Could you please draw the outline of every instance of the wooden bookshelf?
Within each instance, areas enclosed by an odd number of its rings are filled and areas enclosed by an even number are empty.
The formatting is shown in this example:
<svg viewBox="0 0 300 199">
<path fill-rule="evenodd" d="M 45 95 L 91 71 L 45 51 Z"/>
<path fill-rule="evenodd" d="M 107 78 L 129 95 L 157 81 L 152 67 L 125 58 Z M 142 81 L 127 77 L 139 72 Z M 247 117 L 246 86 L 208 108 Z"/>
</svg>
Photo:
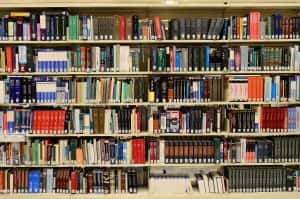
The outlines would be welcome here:
<svg viewBox="0 0 300 199">
<path fill-rule="evenodd" d="M 11 45 L 18 45 L 22 44 L 33 45 L 58 45 L 56 46 L 63 45 L 85 45 L 91 44 L 95 45 L 99 44 L 133 44 L 131 45 L 137 44 L 141 45 L 141 44 L 145 45 L 149 44 L 213 44 L 229 44 L 227 45 L 234 44 L 269 44 L 276 43 L 280 44 L 289 43 L 295 43 L 300 42 L 300 39 L 273 39 L 251 40 L 233 40 L 230 39 L 226 40 L 77 40 L 55 41 L 8 41 L 0 40 L 0 45 L 6 45 L 4 44 Z"/>
<path fill-rule="evenodd" d="M 11 0 L 0 3 L 0 12 L 6 12 L 10 10 L 38 9 L 51 8 L 68 8 L 75 11 L 86 12 L 90 9 L 92 13 L 99 12 L 107 13 L 130 12 L 140 12 L 149 17 L 161 12 L 164 17 L 174 15 L 183 16 L 191 11 L 191 16 L 199 16 L 199 10 L 216 10 L 220 16 L 226 16 L 232 13 L 241 13 L 252 10 L 265 10 L 269 13 L 275 10 L 288 10 L 285 12 L 295 14 L 300 8 L 300 0 L 250 0 L 246 1 L 236 0 L 213 0 L 208 2 L 205 0 L 175 0 L 170 4 L 162 0 L 111 0 L 25 0 L 21 1 L 17 0 Z M 138 198 L 181 199 L 189 198 L 226 199 L 248 199 L 252 198 L 261 199 L 277 199 L 287 197 L 290 199 L 298 199 L 300 196 L 299 192 L 286 192 L 240 193 L 208 194 L 201 195 L 196 191 L 186 194 L 175 194 L 171 193 L 165 194 L 149 193 L 147 190 L 139 189 L 137 194 L 111 194 L 107 195 L 93 194 L 72 194 L 50 193 L 28 194 L 24 193 L 20 194 L 13 193 L 0 195 L 0 199 L 5 198 L 23 199 L 30 198 L 47 199 L 49 198 L 56 199 L 112 198 Z M 79 40 L 57 41 L 0 41 L 0 45 L 15 45 L 50 46 L 95 45 L 103 45 L 124 44 L 136 46 L 143 45 L 152 45 L 171 44 L 231 46 L 244 45 L 262 45 L 266 44 L 271 46 L 299 44 L 300 38 L 296 39 L 280 39 L 242 40 L 233 40 L 229 39 L 225 40 Z M 288 136 L 300 136 L 300 132 L 280 132 L 268 133 L 264 132 L 254 133 L 232 133 L 228 132 L 195 134 L 174 133 L 162 134 L 154 134 L 151 132 L 140 132 L 142 133 L 124 134 L 78 134 L 74 133 L 66 134 L 48 134 L 0 135 L 0 142 L 23 142 L 27 139 L 40 138 L 93 138 L 102 137 L 125 138 L 137 137 L 160 138 L 176 137 L 180 138 L 185 137 L 230 137 L 234 138 L 245 137 L 265 137 Z M 10 73 L 1 72 L 0 76 L 6 76 L 10 77 L 17 76 L 45 76 L 76 77 L 132 77 L 173 76 L 190 76 L 213 75 L 234 76 L 257 75 L 299 75 L 300 71 L 214 71 L 180 72 L 153 72 L 149 71 L 131 72 L 66 72 L 52 73 L 34 72 L 20 73 L 16 72 Z M 176 103 L 164 102 L 157 103 L 147 102 L 123 103 L 68 103 L 64 104 L 50 103 L 31 103 L 9 104 L 0 104 L 0 107 L 104 107 L 112 106 L 117 107 L 140 106 L 186 107 L 203 106 L 248 105 L 300 105 L 300 101 L 284 102 L 232 102 L 220 101 L 218 102 L 180 102 Z M 187 164 L 166 164 L 162 163 L 152 164 L 147 163 L 143 164 L 118 164 L 112 165 L 94 164 L 78 165 L 74 164 L 54 165 L 0 165 L 0 168 L 78 168 L 82 169 L 87 168 L 149 168 L 170 168 L 189 169 L 208 168 L 234 166 L 300 166 L 300 162 L 283 162 L 279 163 L 229 163 Z M 207 15 L 214 16 L 215 12 Z M 170 11 L 165 13 L 162 11 Z"/>
<path fill-rule="evenodd" d="M 46 193 L 28 194 L 24 193 L 16 194 L 4 194 L 0 195 L 0 199 L 7 199 L 8 197 L 12 197 L 15 199 L 63 199 L 111 199 L 120 198 L 125 199 L 129 198 L 133 199 L 137 199 L 141 198 L 146 199 L 152 199 L 153 197 L 161 199 L 199 199 L 199 197 L 206 199 L 241 199 L 239 198 L 248 199 L 254 199 L 252 198 L 261 199 L 282 199 L 282 197 L 287 197 L 290 199 L 299 199 L 299 193 L 295 192 L 265 192 L 247 193 L 249 194 L 243 193 L 227 193 L 221 194 L 211 193 L 203 194 L 199 195 L 196 191 L 192 193 L 180 194 L 171 194 L 162 193 L 164 194 L 153 193 L 149 193 L 145 190 L 137 192 L 139 194 L 130 194 L 126 193 L 122 194 L 109 194 L 105 195 L 101 194 L 85 194 L 51 193 Z"/>
<path fill-rule="evenodd" d="M 129 72 L 23 72 L 14 72 L 10 73 L 4 72 L 0 72 L 0 76 L 18 77 L 37 76 L 52 76 L 69 77 L 73 76 L 78 77 L 84 76 L 95 77 L 132 77 L 140 77 L 163 76 L 171 75 L 176 76 L 188 76 L 211 75 L 215 75 L 234 76 L 257 75 L 272 75 L 270 74 L 279 75 L 287 75 L 300 74 L 299 71 L 286 70 L 258 71 L 260 70 L 254 71 L 251 70 L 247 71 L 189 71 L 167 72 L 155 72 L 151 71 Z"/>
</svg>

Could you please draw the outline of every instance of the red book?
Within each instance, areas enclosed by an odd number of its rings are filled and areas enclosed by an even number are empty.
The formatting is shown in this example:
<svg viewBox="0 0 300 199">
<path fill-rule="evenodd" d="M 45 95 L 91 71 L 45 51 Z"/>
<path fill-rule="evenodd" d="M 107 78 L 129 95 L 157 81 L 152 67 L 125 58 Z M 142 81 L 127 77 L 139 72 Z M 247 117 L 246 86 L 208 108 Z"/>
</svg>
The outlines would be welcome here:
<svg viewBox="0 0 300 199">
<path fill-rule="evenodd" d="M 72 171 L 71 174 L 71 193 L 76 193 L 77 189 L 77 172 L 76 171 Z"/>
<path fill-rule="evenodd" d="M 87 67 L 86 64 L 86 47 L 80 47 L 81 53 L 81 72 L 85 72 Z"/>
<path fill-rule="evenodd" d="M 4 171 L 0 171 L 0 191 L 3 191 L 4 187 Z"/>
<path fill-rule="evenodd" d="M 162 37 L 161 22 L 161 21 L 159 16 L 155 16 L 154 19 L 154 26 L 157 40 L 158 39 L 163 39 Z"/>
<path fill-rule="evenodd" d="M 140 132 L 141 130 L 141 112 L 137 111 L 139 112 L 136 112 L 137 118 L 137 131 Z"/>
<path fill-rule="evenodd" d="M 13 72 L 13 67 L 14 69 L 13 64 L 13 50 L 11 46 L 7 46 L 8 47 L 5 47 L 6 63 L 6 71 L 9 72 Z"/>
<path fill-rule="evenodd" d="M 54 117 L 54 112 L 52 109 L 50 112 L 49 110 L 48 119 L 48 132 L 49 134 L 53 134 L 54 128 L 54 121 L 53 123 Z"/>
<path fill-rule="evenodd" d="M 44 132 L 48 134 L 49 133 L 50 123 L 50 114 L 51 110 L 46 110 L 45 113 L 44 117 L 45 123 L 44 128 Z"/>
<path fill-rule="evenodd" d="M 3 115 L 3 127 L 4 133 L 7 133 L 8 128 L 7 121 L 7 112 L 4 112 Z"/>
<path fill-rule="evenodd" d="M 53 134 L 57 134 L 58 128 L 57 129 L 58 121 L 58 116 L 57 112 L 59 111 L 55 110 L 52 112 L 52 117 L 53 123 L 52 121 L 53 127 L 52 126 L 53 132 Z"/>
<path fill-rule="evenodd" d="M 64 133 L 64 128 L 66 115 L 66 111 L 65 110 L 61 110 L 60 113 L 60 124 L 59 129 L 60 133 Z"/>
<path fill-rule="evenodd" d="M 120 16 L 120 40 L 126 40 L 126 17 L 124 16 Z"/>
<path fill-rule="evenodd" d="M 145 162 L 145 142 L 144 138 L 140 138 L 142 139 L 139 139 L 139 148 L 140 146 L 139 150 L 140 154 L 139 152 L 139 162 L 140 164 L 144 164 Z"/>
<path fill-rule="evenodd" d="M 264 133 L 265 129 L 265 109 L 263 106 L 261 109 L 260 118 L 260 122 L 259 120 L 260 124 L 260 128 Z"/>
</svg>

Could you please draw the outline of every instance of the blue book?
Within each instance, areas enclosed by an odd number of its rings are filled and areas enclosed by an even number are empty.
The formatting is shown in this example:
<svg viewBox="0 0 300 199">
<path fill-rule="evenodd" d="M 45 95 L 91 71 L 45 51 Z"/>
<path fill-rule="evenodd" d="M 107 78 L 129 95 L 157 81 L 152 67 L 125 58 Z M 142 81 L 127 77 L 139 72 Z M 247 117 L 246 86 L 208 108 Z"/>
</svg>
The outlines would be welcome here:
<svg viewBox="0 0 300 199">
<path fill-rule="evenodd" d="M 180 60 L 181 55 L 181 51 L 177 50 L 176 49 L 175 60 L 175 71 L 180 71 L 181 59 Z"/>
<path fill-rule="evenodd" d="M 190 93 L 190 81 L 188 81 L 190 80 L 186 81 L 185 90 L 184 88 L 185 92 L 185 96 L 184 100 L 187 101 L 189 101 L 190 97 L 189 95 Z"/>
<path fill-rule="evenodd" d="M 82 35 L 83 33 L 82 37 L 83 35 L 83 40 L 87 40 L 88 38 L 88 27 L 87 16 L 82 16 Z"/>
<path fill-rule="evenodd" d="M 188 134 L 190 131 L 190 112 L 188 112 L 190 111 L 186 112 L 186 128 Z"/>
<path fill-rule="evenodd" d="M 21 103 L 23 102 L 22 87 L 22 82 L 20 77 L 15 77 L 14 80 L 15 81 L 14 86 L 15 98 L 14 102 L 17 103 Z"/>
<path fill-rule="evenodd" d="M 200 90 L 200 96 L 199 97 L 201 102 L 205 101 L 204 100 L 204 80 L 200 80 L 200 87 L 199 92 Z"/>
<path fill-rule="evenodd" d="M 124 163 L 128 163 L 127 160 L 127 142 L 123 142 L 123 152 L 122 159 Z"/>
<path fill-rule="evenodd" d="M 205 70 L 208 71 L 210 70 L 210 47 L 209 46 L 205 46 Z"/>
<path fill-rule="evenodd" d="M 276 94 L 277 87 L 276 83 L 272 83 L 272 94 L 271 95 L 272 99 L 271 97 L 272 101 L 276 101 L 276 97 L 277 93 Z"/>
<path fill-rule="evenodd" d="M 54 16 L 50 16 L 50 40 L 55 40 L 55 25 Z"/>
<path fill-rule="evenodd" d="M 14 78 L 10 77 L 12 78 L 9 78 L 9 103 L 15 103 L 15 82 Z"/>
<path fill-rule="evenodd" d="M 123 158 L 123 147 L 122 142 L 119 142 L 118 145 L 118 158 L 119 162 L 122 162 Z"/>
<path fill-rule="evenodd" d="M 35 170 L 31 170 L 30 172 L 29 170 L 28 179 L 29 183 L 28 188 L 28 192 L 31 193 L 39 193 L 40 191 L 40 171 Z"/>
<path fill-rule="evenodd" d="M 228 18 L 224 18 L 223 29 L 222 34 L 222 38 L 220 39 L 226 40 L 227 38 L 228 31 L 227 27 L 229 22 L 229 19 Z"/>
</svg>

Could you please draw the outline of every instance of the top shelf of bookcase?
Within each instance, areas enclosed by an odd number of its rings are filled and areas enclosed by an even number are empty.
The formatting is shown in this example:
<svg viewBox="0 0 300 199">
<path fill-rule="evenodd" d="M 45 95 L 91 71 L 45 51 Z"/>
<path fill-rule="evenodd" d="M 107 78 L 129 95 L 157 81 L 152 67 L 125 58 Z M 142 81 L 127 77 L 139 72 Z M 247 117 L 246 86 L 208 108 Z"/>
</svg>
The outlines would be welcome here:
<svg viewBox="0 0 300 199">
<path fill-rule="evenodd" d="M 300 8 L 300 0 L 250 0 L 246 1 L 236 0 L 209 0 L 211 1 L 203 0 L 46 0 L 22 0 L 24 1 L 16 0 L 8 0 L 10 1 L 1 2 L 0 10 L 2 8 L 55 8 L 59 7 L 74 8 L 133 8 L 151 8 L 155 9 L 162 8 L 174 8 L 178 9 L 183 8 L 245 8 L 286 8 Z"/>
<path fill-rule="evenodd" d="M 137 44 L 135 45 L 144 44 L 157 44 L 155 45 L 164 44 L 255 44 L 264 43 L 262 44 L 268 43 L 272 44 L 281 43 L 279 44 L 286 43 L 299 43 L 300 39 L 273 39 L 251 40 L 232 40 L 228 39 L 230 40 L 77 40 L 45 41 L 23 41 L 5 40 L 0 40 L 0 45 L 9 44 L 13 44 L 17 45 L 19 44 L 42 45 L 70 45 L 75 44 L 79 45 L 88 44 Z"/>
</svg>

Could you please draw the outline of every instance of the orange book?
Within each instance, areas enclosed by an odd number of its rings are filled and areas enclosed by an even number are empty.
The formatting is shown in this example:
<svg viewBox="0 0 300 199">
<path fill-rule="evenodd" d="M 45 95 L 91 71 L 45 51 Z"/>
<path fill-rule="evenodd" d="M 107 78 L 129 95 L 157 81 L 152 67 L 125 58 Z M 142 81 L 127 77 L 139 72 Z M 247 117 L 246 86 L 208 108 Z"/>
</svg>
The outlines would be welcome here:
<svg viewBox="0 0 300 199">
<path fill-rule="evenodd" d="M 76 163 L 79 164 L 83 164 L 83 152 L 81 148 L 77 148 L 76 151 Z"/>
<path fill-rule="evenodd" d="M 154 24 L 156 36 L 157 39 L 163 39 L 161 27 L 161 21 L 159 16 L 155 16 L 154 19 Z"/>
<path fill-rule="evenodd" d="M 248 77 L 248 101 L 253 101 L 253 77 Z"/>
<path fill-rule="evenodd" d="M 258 101 L 263 101 L 264 95 L 264 87 L 263 89 L 264 85 L 264 78 L 262 77 L 258 77 L 259 86 L 258 87 L 259 90 L 258 95 Z"/>
<path fill-rule="evenodd" d="M 253 101 L 258 101 L 259 95 L 259 78 L 258 77 L 254 77 L 253 83 L 254 81 L 253 86 L 253 91 L 254 89 L 253 94 Z"/>
</svg>

